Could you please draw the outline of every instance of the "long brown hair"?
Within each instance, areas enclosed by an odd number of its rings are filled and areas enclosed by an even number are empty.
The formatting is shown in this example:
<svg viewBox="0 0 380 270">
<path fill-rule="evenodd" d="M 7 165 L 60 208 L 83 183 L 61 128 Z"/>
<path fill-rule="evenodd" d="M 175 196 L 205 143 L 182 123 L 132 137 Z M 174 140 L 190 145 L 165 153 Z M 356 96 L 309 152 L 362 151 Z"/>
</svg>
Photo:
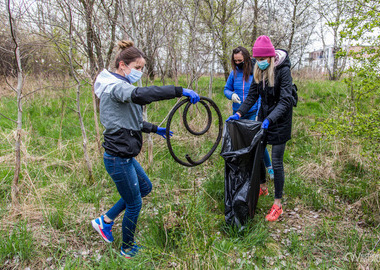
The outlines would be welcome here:
<svg viewBox="0 0 380 270">
<path fill-rule="evenodd" d="M 115 69 L 119 68 L 119 64 L 121 60 L 122 61 L 127 65 L 135 61 L 140 58 L 145 58 L 145 57 L 144 53 L 134 46 L 134 42 L 129 40 L 123 40 L 118 42 L 118 47 L 119 51 L 115 59 Z"/>
<path fill-rule="evenodd" d="M 231 59 L 231 65 L 234 72 L 234 76 L 236 76 L 236 65 L 234 59 L 234 54 L 236 54 L 240 52 L 242 53 L 244 59 L 243 72 L 243 79 L 244 81 L 248 81 L 251 73 L 252 67 L 251 59 L 250 58 L 250 54 L 247 49 L 241 46 L 236 47 L 238 48 L 233 49 Z"/>
<path fill-rule="evenodd" d="M 268 80 L 268 83 L 270 87 L 273 87 L 274 85 L 274 79 L 275 61 L 275 57 L 270 57 L 270 63 L 269 67 L 265 70 L 264 71 L 258 68 L 257 60 L 254 68 L 254 79 L 256 83 L 258 83 L 262 81 Z"/>
</svg>

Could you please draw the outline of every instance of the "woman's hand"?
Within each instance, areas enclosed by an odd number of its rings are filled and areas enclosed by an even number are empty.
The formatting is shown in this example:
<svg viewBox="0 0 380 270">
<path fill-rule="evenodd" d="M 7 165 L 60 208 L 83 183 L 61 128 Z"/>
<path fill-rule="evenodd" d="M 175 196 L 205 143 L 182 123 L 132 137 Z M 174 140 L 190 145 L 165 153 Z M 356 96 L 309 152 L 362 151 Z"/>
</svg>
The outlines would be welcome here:
<svg viewBox="0 0 380 270">
<path fill-rule="evenodd" d="M 241 104 L 241 101 L 239 97 L 236 93 L 233 93 L 231 97 L 231 101 L 232 99 L 233 103 L 236 103 Z"/>
<path fill-rule="evenodd" d="M 156 133 L 157 134 L 161 136 L 166 139 L 166 128 L 160 127 L 158 127 Z M 171 131 L 169 131 L 170 138 L 172 135 L 173 137 L 173 132 Z"/>
<path fill-rule="evenodd" d="M 262 124 L 262 129 L 268 129 L 270 123 L 268 119 L 265 119 Z"/>
<path fill-rule="evenodd" d="M 230 121 L 231 120 L 239 120 L 241 116 L 240 115 L 239 113 L 235 113 L 235 114 L 227 118 L 226 122 Z"/>
<path fill-rule="evenodd" d="M 190 98 L 190 102 L 193 104 L 197 103 L 200 99 L 199 95 L 194 91 L 189 89 L 183 88 L 183 96 L 185 96 Z"/>
</svg>

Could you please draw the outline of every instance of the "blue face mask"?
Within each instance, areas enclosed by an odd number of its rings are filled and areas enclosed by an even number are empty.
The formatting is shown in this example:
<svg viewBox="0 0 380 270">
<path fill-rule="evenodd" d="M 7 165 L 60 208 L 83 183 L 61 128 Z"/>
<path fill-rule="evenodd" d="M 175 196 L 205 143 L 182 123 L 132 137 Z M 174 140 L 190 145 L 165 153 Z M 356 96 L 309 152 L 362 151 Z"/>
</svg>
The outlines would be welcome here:
<svg viewBox="0 0 380 270">
<path fill-rule="evenodd" d="M 129 81 L 130 83 L 134 83 L 138 81 L 139 81 L 143 74 L 142 72 L 135 69 L 131 69 L 131 70 L 130 74 L 126 75 L 126 77 Z"/>
<path fill-rule="evenodd" d="M 264 70 L 268 68 L 270 64 L 269 64 L 267 60 L 263 60 L 261 61 L 257 61 L 258 66 L 260 70 Z"/>
<path fill-rule="evenodd" d="M 139 81 L 143 74 L 144 73 L 140 71 L 132 68 L 130 74 L 126 74 L 124 73 L 126 78 L 127 78 L 130 83 L 134 83 L 138 81 Z"/>
</svg>

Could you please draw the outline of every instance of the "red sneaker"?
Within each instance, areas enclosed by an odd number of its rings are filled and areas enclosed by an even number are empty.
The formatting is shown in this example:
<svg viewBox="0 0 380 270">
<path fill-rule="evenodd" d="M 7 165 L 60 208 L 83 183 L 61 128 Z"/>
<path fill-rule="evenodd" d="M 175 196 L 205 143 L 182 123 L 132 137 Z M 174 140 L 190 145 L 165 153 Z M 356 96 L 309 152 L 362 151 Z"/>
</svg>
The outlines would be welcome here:
<svg viewBox="0 0 380 270">
<path fill-rule="evenodd" d="M 274 203 L 271 209 L 266 217 L 266 220 L 269 221 L 276 221 L 280 216 L 283 213 L 282 206 L 281 207 L 275 204 Z"/>
<path fill-rule="evenodd" d="M 262 196 L 267 196 L 268 194 L 268 188 L 264 189 L 263 190 L 260 186 L 259 197 Z"/>
</svg>

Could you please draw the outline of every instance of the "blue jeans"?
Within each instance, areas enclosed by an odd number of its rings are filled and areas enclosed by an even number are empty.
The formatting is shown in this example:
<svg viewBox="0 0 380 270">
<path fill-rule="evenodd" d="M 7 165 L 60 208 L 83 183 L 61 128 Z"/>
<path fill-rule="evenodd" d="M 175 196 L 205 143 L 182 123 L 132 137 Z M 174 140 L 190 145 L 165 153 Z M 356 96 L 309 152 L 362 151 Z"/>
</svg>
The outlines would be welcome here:
<svg viewBox="0 0 380 270">
<path fill-rule="evenodd" d="M 106 213 L 106 216 L 113 220 L 123 211 L 125 210 L 124 217 L 122 223 L 123 244 L 122 245 L 123 249 L 129 248 L 134 242 L 134 235 L 138 218 L 142 205 L 142 198 L 148 195 L 152 189 L 152 184 L 142 167 L 134 158 L 123 158 L 114 156 L 104 153 L 104 163 L 107 171 L 113 180 L 121 197 L 119 201 Z"/>
<path fill-rule="evenodd" d="M 264 157 L 263 156 L 265 167 L 270 167 L 272 165 L 271 162 L 270 156 L 268 151 L 267 148 L 265 148 Z M 255 121 L 257 114 L 257 110 L 253 110 L 255 111 L 249 112 L 242 117 L 241 119 L 248 119 L 254 121 Z M 233 114 L 234 114 L 238 111 L 233 110 Z"/>
</svg>

